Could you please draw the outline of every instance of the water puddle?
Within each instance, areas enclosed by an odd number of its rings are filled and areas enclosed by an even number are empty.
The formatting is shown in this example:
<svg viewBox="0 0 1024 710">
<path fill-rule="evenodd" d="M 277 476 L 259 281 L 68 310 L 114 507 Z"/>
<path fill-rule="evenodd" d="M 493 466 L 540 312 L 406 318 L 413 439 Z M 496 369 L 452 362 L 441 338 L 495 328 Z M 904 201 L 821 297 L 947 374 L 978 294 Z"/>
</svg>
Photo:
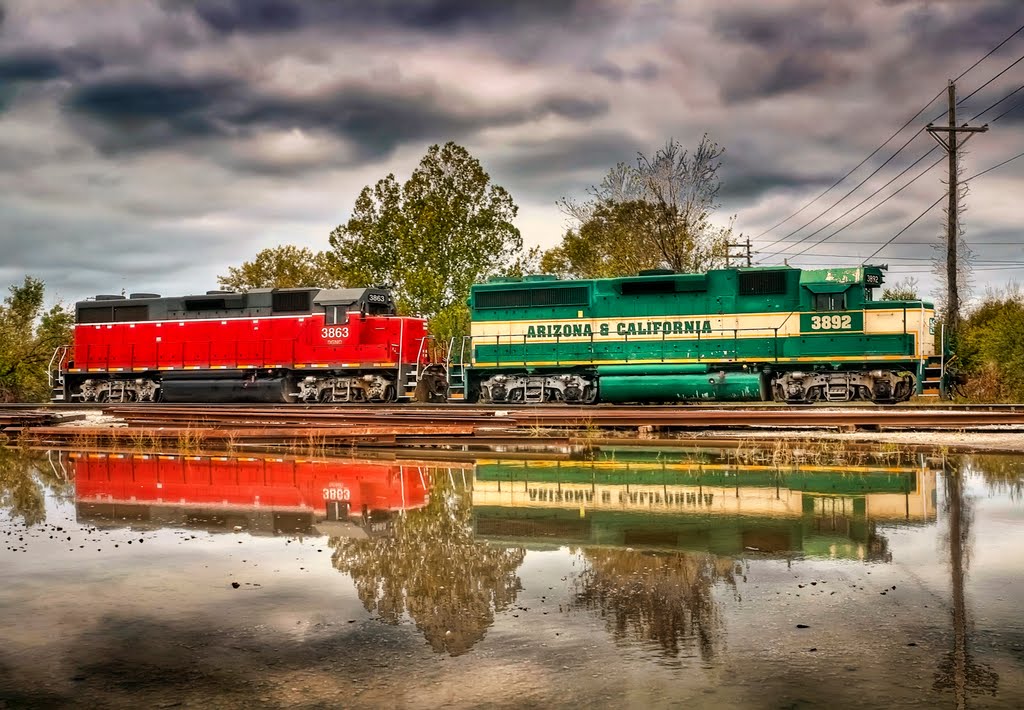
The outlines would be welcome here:
<svg viewBox="0 0 1024 710">
<path fill-rule="evenodd" d="M 1024 588 L 1024 457 L 790 456 L 650 449 L 531 459 L 526 455 L 463 461 L 362 459 L 269 455 L 229 456 L 130 451 L 0 451 L 0 706 L 233 707 L 256 704 L 286 707 L 580 706 L 713 707 L 1024 707 Z"/>
</svg>

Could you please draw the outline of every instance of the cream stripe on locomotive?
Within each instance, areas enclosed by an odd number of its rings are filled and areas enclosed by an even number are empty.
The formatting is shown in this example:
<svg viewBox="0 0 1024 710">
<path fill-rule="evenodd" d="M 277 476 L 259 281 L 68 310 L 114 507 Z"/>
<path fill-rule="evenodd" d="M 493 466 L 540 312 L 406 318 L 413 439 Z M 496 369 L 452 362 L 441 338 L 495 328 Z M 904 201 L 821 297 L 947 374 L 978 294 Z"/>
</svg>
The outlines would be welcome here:
<svg viewBox="0 0 1024 710">
<path fill-rule="evenodd" d="M 715 334 L 725 331 L 741 330 L 743 337 L 771 337 L 778 330 L 779 335 L 800 335 L 799 312 L 787 313 L 731 314 L 642 317 L 594 318 L 493 321 L 474 322 L 470 328 L 475 343 L 486 344 L 486 340 L 479 339 L 497 336 L 527 336 L 529 342 L 557 342 L 569 340 L 599 340 L 618 341 L 627 336 L 631 340 L 689 339 L 706 338 L 710 332 Z M 651 328 L 657 323 L 658 334 L 638 334 L 639 327 Z M 577 325 L 584 330 L 589 326 L 589 332 L 578 335 L 573 334 Z M 634 333 L 620 332 L 619 323 L 627 331 L 630 324 L 634 326 Z M 670 324 L 671 332 L 663 332 L 665 322 Z M 548 335 L 552 331 L 556 325 L 560 335 Z M 607 326 L 607 332 L 602 335 L 602 325 Z"/>
</svg>

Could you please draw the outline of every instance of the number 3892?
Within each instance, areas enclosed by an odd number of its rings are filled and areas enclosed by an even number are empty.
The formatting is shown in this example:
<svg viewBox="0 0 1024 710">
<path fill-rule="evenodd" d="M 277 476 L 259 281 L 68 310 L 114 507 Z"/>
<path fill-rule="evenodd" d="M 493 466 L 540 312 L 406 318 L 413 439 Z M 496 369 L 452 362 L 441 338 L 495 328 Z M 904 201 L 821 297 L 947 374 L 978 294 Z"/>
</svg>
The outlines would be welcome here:
<svg viewBox="0 0 1024 710">
<path fill-rule="evenodd" d="M 828 315 L 820 316 L 816 315 L 811 317 L 811 330 L 848 330 L 852 329 L 852 319 L 850 315 Z"/>
</svg>

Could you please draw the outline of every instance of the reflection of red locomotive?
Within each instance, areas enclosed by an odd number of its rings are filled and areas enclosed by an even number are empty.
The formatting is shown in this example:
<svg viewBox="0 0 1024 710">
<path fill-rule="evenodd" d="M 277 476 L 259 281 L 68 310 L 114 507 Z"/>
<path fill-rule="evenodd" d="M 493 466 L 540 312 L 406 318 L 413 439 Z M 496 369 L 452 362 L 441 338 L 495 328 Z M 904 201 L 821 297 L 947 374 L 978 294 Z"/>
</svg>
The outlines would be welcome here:
<svg viewBox="0 0 1024 710">
<path fill-rule="evenodd" d="M 252 532 L 277 533 L 345 532 L 355 525 L 368 533 L 387 532 L 389 518 L 399 511 L 421 507 L 427 504 L 430 470 L 425 467 L 387 462 L 295 459 L 274 457 L 235 457 L 140 454 L 69 454 L 67 458 L 75 483 L 78 518 L 113 524 L 124 522 L 230 530 L 237 526 Z"/>
<path fill-rule="evenodd" d="M 421 381 L 420 398 L 445 396 L 447 386 L 439 367 L 430 363 L 426 320 L 397 316 L 390 291 L 380 288 L 342 289 L 299 288 L 295 289 L 258 289 L 246 293 L 210 292 L 204 295 L 167 298 L 138 292 L 129 297 L 103 296 L 76 304 L 75 344 L 58 349 L 53 361 L 54 399 L 70 401 L 127 401 L 386 402 L 412 397 Z"/>
</svg>

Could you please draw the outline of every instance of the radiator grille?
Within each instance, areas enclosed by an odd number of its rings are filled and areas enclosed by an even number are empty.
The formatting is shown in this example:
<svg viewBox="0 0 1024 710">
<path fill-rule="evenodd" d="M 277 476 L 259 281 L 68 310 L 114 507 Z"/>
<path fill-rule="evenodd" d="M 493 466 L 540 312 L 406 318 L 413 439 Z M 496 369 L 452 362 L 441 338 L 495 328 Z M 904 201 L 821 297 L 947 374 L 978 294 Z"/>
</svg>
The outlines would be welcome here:
<svg viewBox="0 0 1024 710">
<path fill-rule="evenodd" d="M 474 303 L 477 309 L 517 308 L 561 306 L 580 306 L 589 305 L 589 292 L 587 286 L 563 286 L 554 287 L 527 289 L 515 289 L 488 291 L 480 291 L 475 294 Z"/>
<path fill-rule="evenodd" d="M 310 312 L 311 308 L 311 299 L 312 293 L 307 291 L 300 291 L 298 292 L 280 292 L 272 294 L 272 308 L 275 313 L 299 313 Z"/>
<path fill-rule="evenodd" d="M 780 270 L 776 271 L 765 271 L 739 272 L 739 295 L 774 295 L 787 293 L 787 285 L 786 276 L 789 270 Z"/>
</svg>

